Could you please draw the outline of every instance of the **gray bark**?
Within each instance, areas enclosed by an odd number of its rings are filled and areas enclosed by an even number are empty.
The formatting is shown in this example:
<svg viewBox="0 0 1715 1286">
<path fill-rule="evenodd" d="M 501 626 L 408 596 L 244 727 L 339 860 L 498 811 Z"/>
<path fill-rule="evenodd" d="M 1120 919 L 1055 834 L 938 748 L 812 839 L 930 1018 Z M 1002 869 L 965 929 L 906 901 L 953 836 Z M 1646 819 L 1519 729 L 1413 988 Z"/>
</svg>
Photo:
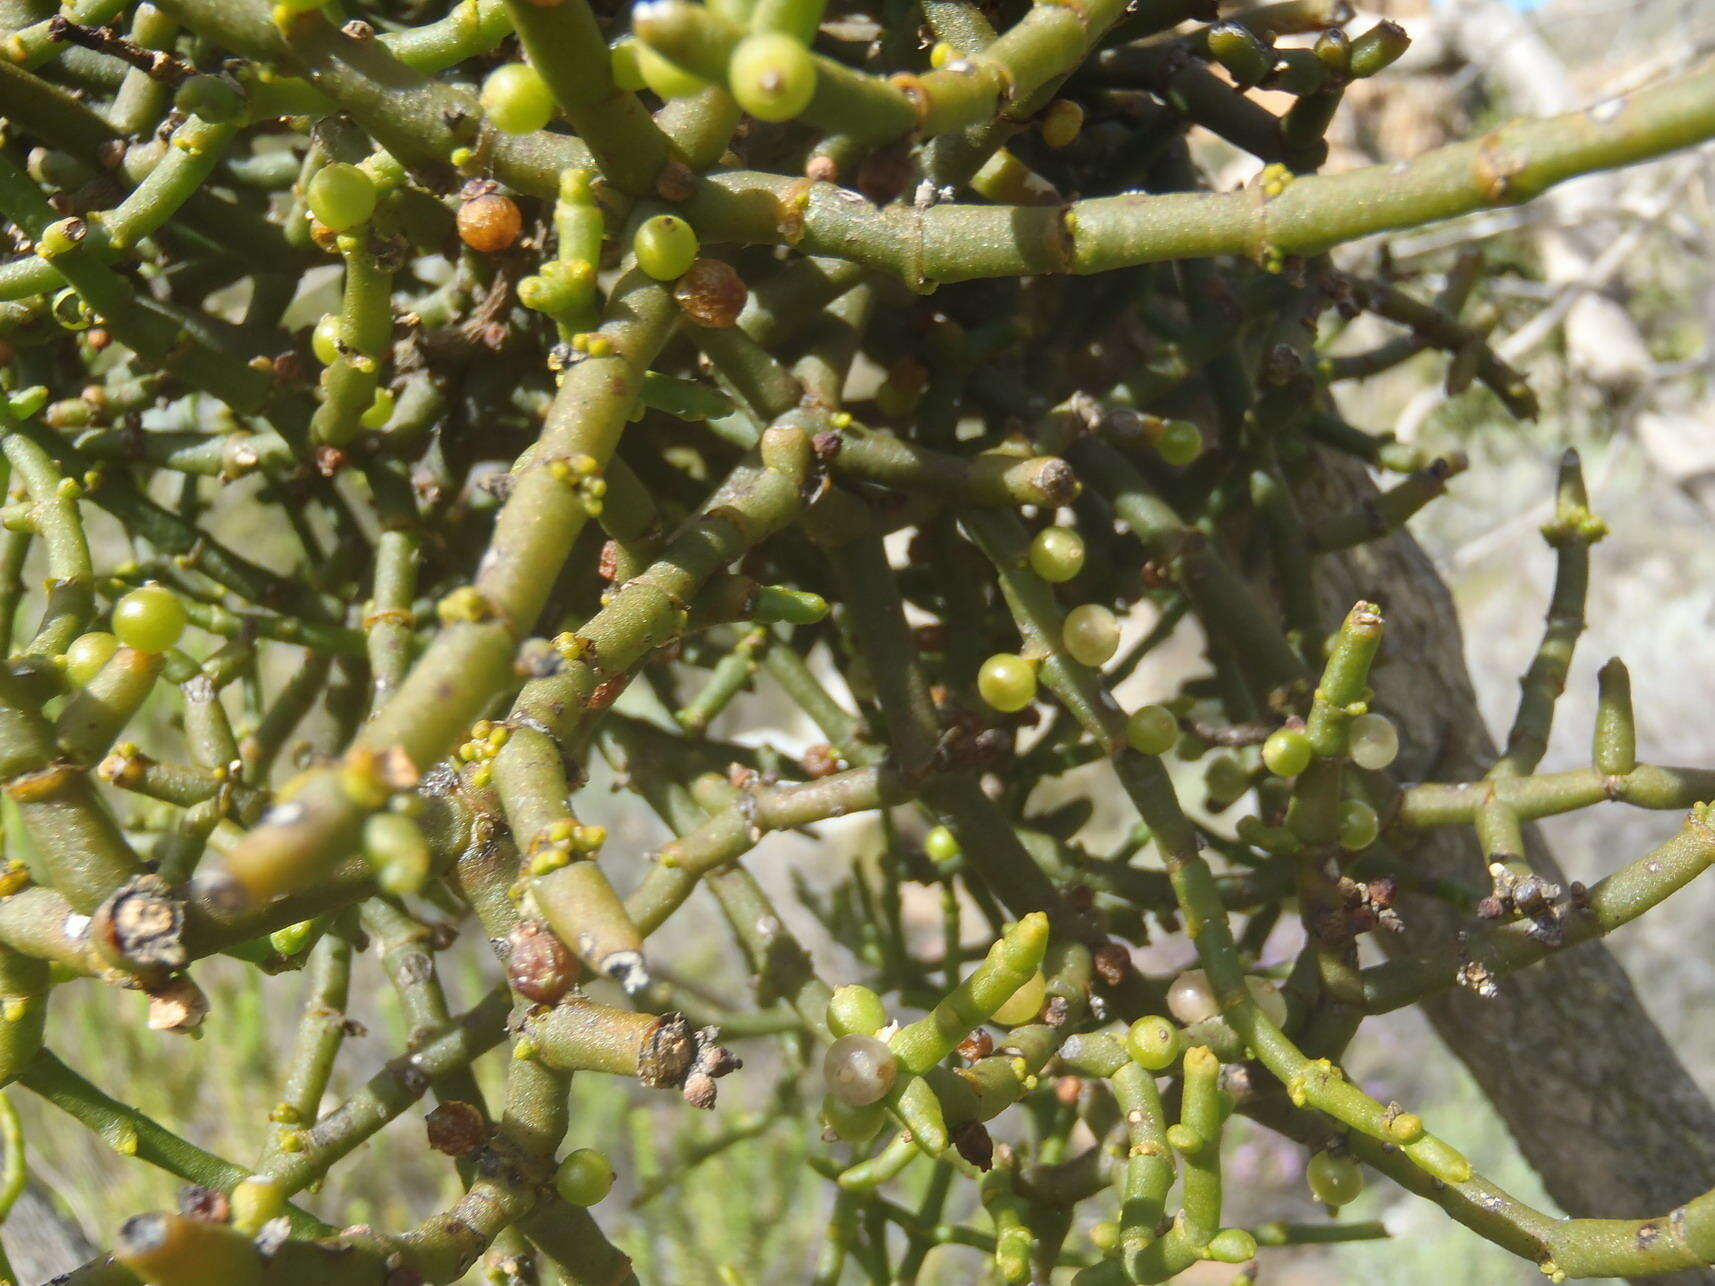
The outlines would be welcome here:
<svg viewBox="0 0 1715 1286">
<path fill-rule="evenodd" d="M 1488 1000 L 1458 989 L 1427 1000 L 1422 1007 L 1447 1046 L 1470 1070 L 1555 1201 L 1572 1216 L 1634 1217 L 1664 1213 L 1715 1185 L 1715 1112 L 1643 1008 L 1625 971 L 1603 945 L 1594 942 L 1500 981 L 1499 995 Z M 1376 704 L 1400 726 L 1402 751 L 1396 767 L 1401 780 L 1467 780 L 1482 776 L 1496 756 L 1466 669 L 1461 629 L 1449 592 L 1419 544 L 1403 533 L 1321 564 L 1326 619 L 1336 620 L 1360 597 L 1381 603 L 1387 622 L 1386 663 L 1375 672 Z M 1488 878 L 1474 835 L 1468 828 L 1445 828 L 1428 833 L 1407 856 L 1431 872 L 1481 884 Z M 1417 897 L 1405 903 L 1405 933 L 1379 936 L 1388 950 L 1409 952 L 1443 941 L 1468 923 L 1447 904 Z M 1318 470 L 1301 497 L 1307 513 L 1346 510 L 1376 489 L 1360 467 L 1341 458 Z M 1561 880 L 1560 867 L 1539 835 L 1527 831 L 1529 860 L 1536 871 Z M 1715 1271 L 1694 1271 L 1646 1280 L 1683 1286 L 1715 1283 Z"/>
</svg>

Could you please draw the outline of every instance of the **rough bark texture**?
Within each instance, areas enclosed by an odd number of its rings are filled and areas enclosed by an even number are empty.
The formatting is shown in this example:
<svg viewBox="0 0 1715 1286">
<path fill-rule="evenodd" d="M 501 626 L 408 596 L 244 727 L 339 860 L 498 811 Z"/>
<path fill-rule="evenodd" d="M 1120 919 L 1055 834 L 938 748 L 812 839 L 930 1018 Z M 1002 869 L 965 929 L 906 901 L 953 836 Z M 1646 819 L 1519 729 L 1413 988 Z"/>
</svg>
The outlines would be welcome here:
<svg viewBox="0 0 1715 1286">
<path fill-rule="evenodd" d="M 1715 1112 L 1639 1002 L 1629 977 L 1603 945 L 1594 942 L 1501 980 L 1499 996 L 1487 1000 L 1460 989 L 1441 994 L 1422 1005 L 1439 1034 L 1484 1090 L 1555 1201 L 1570 1215 L 1621 1217 L 1664 1213 L 1715 1184 Z M 1496 757 L 1466 670 L 1461 630 L 1448 589 L 1415 539 L 1400 534 L 1323 564 L 1324 618 L 1335 621 L 1359 597 L 1380 602 L 1387 617 L 1386 663 L 1375 674 L 1376 705 L 1399 723 L 1403 748 L 1397 766 L 1401 780 L 1460 780 L 1480 777 Z M 1430 831 L 1408 856 L 1431 871 L 1482 883 L 1484 867 L 1473 833 L 1465 827 Z M 1346 510 L 1376 490 L 1362 469 L 1346 459 L 1325 460 L 1301 498 L 1308 512 Z M 1407 904 L 1405 934 L 1379 935 L 1390 950 L 1411 952 L 1467 927 L 1461 914 L 1444 903 L 1419 898 Z M 1532 868 L 1560 881 L 1560 869 L 1540 835 L 1526 831 Z M 1645 1279 L 1680 1286 L 1715 1283 L 1715 1271 L 1703 1270 Z M 1544 588 L 1523 601 L 1545 600 Z"/>
</svg>

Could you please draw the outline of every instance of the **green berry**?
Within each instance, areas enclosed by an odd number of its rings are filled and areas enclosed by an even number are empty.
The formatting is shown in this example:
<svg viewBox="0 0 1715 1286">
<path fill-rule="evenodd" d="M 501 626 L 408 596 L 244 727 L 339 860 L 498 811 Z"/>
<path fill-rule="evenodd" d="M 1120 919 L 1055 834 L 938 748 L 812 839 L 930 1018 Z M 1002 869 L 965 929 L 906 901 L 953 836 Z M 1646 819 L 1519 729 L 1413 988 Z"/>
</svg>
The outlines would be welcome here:
<svg viewBox="0 0 1715 1286">
<path fill-rule="evenodd" d="M 1181 1052 L 1182 1038 L 1179 1029 L 1166 1018 L 1158 1016 L 1144 1016 L 1131 1025 L 1126 1038 L 1127 1048 L 1134 1061 L 1147 1070 L 1160 1071 L 1172 1065 Z"/>
<path fill-rule="evenodd" d="M 638 226 L 634 238 L 633 247 L 638 266 L 649 276 L 662 281 L 675 280 L 686 272 L 697 257 L 699 245 L 695 232 L 682 218 L 670 214 L 651 217 Z"/>
<path fill-rule="evenodd" d="M 557 1193 L 570 1204 L 586 1207 L 596 1205 L 607 1196 L 614 1183 L 614 1170 L 608 1157 L 598 1149 L 582 1148 L 569 1153 L 560 1163 L 555 1173 L 554 1182 Z"/>
<path fill-rule="evenodd" d="M 827 1004 L 826 1015 L 829 1030 L 839 1037 L 856 1034 L 873 1037 L 887 1022 L 883 1000 L 872 990 L 861 985 L 847 984 L 834 991 Z"/>
<path fill-rule="evenodd" d="M 1167 422 L 1155 445 L 1158 453 L 1165 462 L 1171 465 L 1186 465 L 1197 459 L 1202 453 L 1203 441 L 1200 429 L 1193 423 L 1181 419 Z"/>
<path fill-rule="evenodd" d="M 1341 846 L 1350 851 L 1356 851 L 1366 848 L 1375 841 L 1379 831 L 1379 822 L 1375 810 L 1368 804 L 1360 800 L 1352 799 L 1342 802 L 1340 809 L 1338 839 Z"/>
<path fill-rule="evenodd" d="M 690 97 L 708 88 L 709 82 L 671 62 L 646 44 L 637 41 L 636 54 L 639 74 L 647 86 L 663 99 Z"/>
<path fill-rule="evenodd" d="M 150 583 L 130 592 L 116 603 L 112 612 L 112 628 L 119 641 L 142 652 L 153 654 L 164 652 L 178 640 L 187 622 L 185 610 L 178 596 L 166 586 Z"/>
<path fill-rule="evenodd" d="M 1068 654 L 1079 663 L 1091 667 L 1099 667 L 1112 657 L 1117 649 L 1120 637 L 1120 625 L 1112 612 L 1098 604 L 1084 604 L 1075 608 L 1066 616 L 1062 630 L 1062 642 Z"/>
<path fill-rule="evenodd" d="M 373 815 L 365 822 L 363 833 L 363 849 L 366 858 L 375 871 L 377 885 L 390 896 L 401 897 L 417 893 L 426 881 L 430 870 L 430 855 L 427 842 L 416 823 L 404 815 L 386 812 Z"/>
<path fill-rule="evenodd" d="M 763 32 L 746 36 L 734 50 L 728 66 L 729 89 L 741 107 L 752 116 L 762 121 L 779 122 L 795 118 L 808 106 L 816 87 L 816 66 L 808 50 L 791 36 L 777 32 Z"/>
<path fill-rule="evenodd" d="M 1113 1221 L 1102 1221 L 1092 1226 L 1089 1231 L 1089 1237 L 1093 1245 L 1105 1253 L 1114 1249 L 1118 1244 L 1121 1231 L 1119 1225 Z"/>
<path fill-rule="evenodd" d="M 1293 777 L 1303 772 L 1310 764 L 1314 753 L 1309 739 L 1301 732 L 1294 729 L 1283 728 L 1272 733 L 1263 744 L 1262 755 L 1264 763 L 1270 772 L 1280 777 Z"/>
<path fill-rule="evenodd" d="M 1043 579 L 1055 583 L 1062 583 L 1075 577 L 1083 566 L 1085 559 L 1085 546 L 1082 536 L 1072 529 L 1059 527 L 1048 527 L 1037 533 L 1030 546 L 1029 560 L 1032 570 Z"/>
<path fill-rule="evenodd" d="M 481 88 L 480 101 L 484 111 L 495 127 L 506 133 L 518 135 L 534 133 L 546 127 L 557 109 L 551 92 L 535 68 L 524 62 L 503 64 L 488 75 Z"/>
<path fill-rule="evenodd" d="M 936 826 L 927 833 L 924 843 L 925 852 L 930 859 L 938 864 L 944 864 L 956 860 L 961 854 L 962 850 L 956 837 L 950 829 L 944 826 Z"/>
<path fill-rule="evenodd" d="M 65 676 L 72 685 L 85 686 L 102 669 L 118 648 L 118 640 L 112 633 L 93 631 L 79 636 L 68 647 L 65 656 Z"/>
<path fill-rule="evenodd" d="M 364 224 L 374 213 L 378 194 L 374 181 L 365 171 L 354 165 L 336 162 L 322 167 L 309 181 L 306 198 L 310 211 L 319 222 L 336 233 Z"/>
<path fill-rule="evenodd" d="M 1031 664 L 1015 654 L 999 653 L 986 658 L 979 670 L 978 679 L 979 694 L 990 706 L 1004 713 L 1012 713 L 1023 709 L 1035 699 L 1037 685 L 1035 669 Z"/>
<path fill-rule="evenodd" d="M 1399 737 L 1395 725 L 1383 715 L 1366 713 L 1352 719 L 1348 729 L 1348 747 L 1351 758 L 1358 767 L 1370 770 L 1378 770 L 1389 767 L 1399 753 Z"/>
<path fill-rule="evenodd" d="M 1172 748 L 1179 740 L 1179 726 L 1177 718 L 1169 708 L 1163 705 L 1153 704 L 1141 708 L 1129 718 L 1126 728 L 1127 741 L 1134 750 L 1145 754 L 1162 755 Z"/>
<path fill-rule="evenodd" d="M 314 356 L 324 365 L 331 365 L 339 355 L 338 341 L 341 329 L 341 321 L 338 313 L 329 313 L 323 315 L 312 331 L 311 343 Z"/>
<path fill-rule="evenodd" d="M 995 1010 L 992 1016 L 994 1023 L 1010 1027 L 1035 1021 L 1041 1011 L 1046 995 L 1046 980 L 1041 970 L 1037 970 L 1032 976 Z"/>
<path fill-rule="evenodd" d="M 1318 1201 L 1335 1208 L 1343 1207 L 1356 1199 L 1363 1189 L 1363 1177 L 1359 1165 L 1349 1157 L 1324 1151 L 1312 1156 L 1307 1165 L 1306 1176 L 1311 1192 Z"/>
</svg>

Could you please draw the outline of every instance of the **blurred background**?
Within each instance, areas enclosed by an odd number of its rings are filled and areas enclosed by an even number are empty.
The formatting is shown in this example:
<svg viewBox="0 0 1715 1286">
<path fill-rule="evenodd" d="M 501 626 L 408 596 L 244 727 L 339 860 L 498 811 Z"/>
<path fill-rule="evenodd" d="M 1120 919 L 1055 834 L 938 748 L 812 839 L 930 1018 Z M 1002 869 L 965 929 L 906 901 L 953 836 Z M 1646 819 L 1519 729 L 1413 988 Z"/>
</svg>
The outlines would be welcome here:
<svg viewBox="0 0 1715 1286">
<path fill-rule="evenodd" d="M 1715 468 L 1710 339 L 1715 317 L 1715 155 L 1707 150 L 1571 185 L 1526 208 L 1486 214 L 1393 239 L 1388 252 L 1416 294 L 1432 295 L 1454 255 L 1476 245 L 1495 272 L 1486 287 L 1499 351 L 1528 372 L 1544 407 L 1536 423 L 1513 422 L 1484 389 L 1446 396 L 1443 359 L 1428 354 L 1343 394 L 1351 421 L 1470 456 L 1471 468 L 1411 525 L 1452 587 L 1464 621 L 1467 658 L 1490 727 L 1504 732 L 1540 628 L 1553 562 L 1536 529 L 1549 513 L 1555 460 L 1567 445 L 1582 451 L 1595 509 L 1613 532 L 1596 550 L 1588 620 L 1545 768 L 1585 763 L 1597 669 L 1611 654 L 1625 657 L 1635 684 L 1642 756 L 1664 763 L 1715 764 Z M 691 1122 L 676 1099 L 659 1107 L 629 1084 L 586 1075 L 574 1087 L 572 1142 L 609 1150 L 622 1177 L 598 1215 L 650 1284 L 804 1280 L 826 1221 L 827 1188 L 802 1165 L 817 1144 L 772 1095 L 793 1070 L 762 1052 L 752 1074 L 724 1081 L 719 1111 Z M 1416 43 L 1389 75 L 1356 85 L 1336 123 L 1334 169 L 1405 157 L 1518 114 L 1588 106 L 1676 69 L 1715 47 L 1715 7 L 1706 0 L 1402 0 L 1365 9 L 1351 31 L 1385 14 L 1404 23 Z M 200 1043 L 143 1030 L 140 998 L 89 984 L 56 992 L 50 1042 L 101 1086 L 235 1161 L 255 1157 L 266 1134 L 277 1060 L 290 1036 L 302 985 L 293 977 L 264 980 L 212 960 L 198 970 L 213 1007 Z M 86 1131 L 24 1092 L 13 1093 L 30 1141 L 31 1192 L 4 1230 L 23 1280 L 38 1283 L 81 1262 L 127 1213 L 174 1204 L 177 1181 L 114 1155 Z M 1263 1280 L 1281 1283 L 1360 1281 L 1380 1286 L 1498 1285 L 1541 1281 L 1536 1269 L 1487 1246 L 1430 1207 L 1374 1184 L 1348 1216 L 1386 1220 L 1393 1240 L 1338 1249 L 1264 1252 Z M 1350 1067 L 1372 1092 L 1416 1105 L 1491 1178 L 1537 1204 L 1547 1201 L 1478 1094 L 1422 1021 L 1407 1011 L 1365 1025 Z M 1715 961 L 1698 930 L 1715 918 L 1715 883 L 1703 881 L 1610 941 L 1653 1013 L 1708 1092 L 1715 1093 Z M 425 1159 L 421 1111 L 408 1113 L 343 1164 L 310 1203 L 319 1213 L 396 1228 L 452 1198 L 450 1167 Z M 854 819 L 810 839 L 773 836 L 750 862 L 831 980 L 854 969 L 799 900 L 831 885 L 869 822 Z M 1668 834 L 1679 818 L 1602 808 L 1555 821 L 1548 832 L 1569 875 L 1591 882 Z M 1235 1221 L 1312 1216 L 1299 1150 L 1251 1130 L 1229 1162 Z M 664 971 L 710 999 L 744 1007 L 749 993 L 717 917 L 695 901 L 683 912 Z M 379 970 L 367 961 L 354 988 L 354 1011 L 367 1033 L 349 1042 L 332 1093 L 341 1098 L 404 1043 Z M 579 807 L 586 820 L 608 824 L 614 877 L 664 837 L 651 818 L 596 778 Z M 712 731 L 740 739 L 751 728 L 794 751 L 813 739 L 763 696 L 735 704 Z M 474 1001 L 493 972 L 482 942 L 463 942 L 442 958 L 454 1003 Z M 1121 691 L 1133 700 L 1158 698 L 1173 667 L 1196 665 L 1197 641 L 1187 632 Z M 968 1284 L 982 1271 L 972 1251 L 934 1253 L 921 1281 Z M 1250 178 L 1242 163 L 1211 146 L 1205 158 L 1223 188 Z M 1170 942 L 1139 958 L 1156 971 L 1188 962 L 1189 946 Z M 906 900 L 927 935 L 939 931 L 935 894 Z M 1360 323 L 1339 338 L 1338 350 L 1366 348 L 1386 336 Z M 1343 265 L 1373 268 L 1381 247 L 1362 243 L 1339 253 Z M 740 1140 L 687 1165 L 717 1133 Z M 504 1071 L 490 1058 L 477 1069 L 491 1089 Z M 1269 953 L 1286 961 L 1297 944 L 1284 932 Z M 1065 787 L 1104 792 L 1097 777 Z"/>
</svg>

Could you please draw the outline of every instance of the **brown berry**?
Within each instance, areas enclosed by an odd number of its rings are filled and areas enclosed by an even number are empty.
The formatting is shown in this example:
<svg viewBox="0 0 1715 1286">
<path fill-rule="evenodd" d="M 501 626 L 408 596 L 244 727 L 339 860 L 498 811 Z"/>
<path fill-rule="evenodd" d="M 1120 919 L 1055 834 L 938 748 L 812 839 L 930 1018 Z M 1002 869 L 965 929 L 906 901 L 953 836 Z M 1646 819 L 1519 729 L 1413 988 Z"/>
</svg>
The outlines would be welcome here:
<svg viewBox="0 0 1715 1286">
<path fill-rule="evenodd" d="M 991 1054 L 994 1048 L 993 1036 L 985 1028 L 978 1028 L 958 1045 L 957 1052 L 961 1058 L 970 1062 L 974 1062 Z"/>
<path fill-rule="evenodd" d="M 735 326 L 748 298 L 748 290 L 736 270 L 722 260 L 699 257 L 675 284 L 674 296 L 683 312 L 697 325 L 714 328 L 729 328 Z"/>
<path fill-rule="evenodd" d="M 952 1141 L 960 1156 L 970 1164 L 985 1172 L 992 1168 L 994 1157 L 994 1144 L 984 1125 L 979 1122 L 971 1121 L 958 1126 L 952 1132 Z"/>
<path fill-rule="evenodd" d="M 1098 948 L 1093 956 L 1093 968 L 1102 982 L 1109 986 L 1117 986 L 1123 982 L 1131 967 L 1130 955 L 1126 948 L 1116 943 L 1108 942 Z"/>
<path fill-rule="evenodd" d="M 513 199 L 498 193 L 488 192 L 465 201 L 460 207 L 457 216 L 457 224 L 460 237 L 470 247 L 482 253 L 495 253 L 509 248 L 517 241 L 522 229 L 522 215 Z"/>
<path fill-rule="evenodd" d="M 458 1100 L 448 1100 L 437 1106 L 426 1118 L 427 1139 L 432 1149 L 453 1158 L 467 1156 L 481 1146 L 487 1137 L 488 1125 L 481 1112 L 470 1103 Z"/>
<path fill-rule="evenodd" d="M 841 770 L 841 759 L 834 747 L 827 743 L 820 743 L 808 747 L 801 758 L 802 767 L 810 778 L 817 779 L 829 776 Z"/>
<path fill-rule="evenodd" d="M 508 937 L 511 949 L 506 968 L 509 983 L 520 995 L 539 1004 L 552 1005 L 565 995 L 579 974 L 577 964 L 564 944 L 552 933 L 533 921 L 522 921 Z"/>
<path fill-rule="evenodd" d="M 178 1195 L 179 1210 L 185 1217 L 202 1222 L 225 1223 L 229 1221 L 231 1213 L 230 1201 L 226 1193 L 201 1185 L 191 1184 L 180 1189 Z"/>
</svg>

